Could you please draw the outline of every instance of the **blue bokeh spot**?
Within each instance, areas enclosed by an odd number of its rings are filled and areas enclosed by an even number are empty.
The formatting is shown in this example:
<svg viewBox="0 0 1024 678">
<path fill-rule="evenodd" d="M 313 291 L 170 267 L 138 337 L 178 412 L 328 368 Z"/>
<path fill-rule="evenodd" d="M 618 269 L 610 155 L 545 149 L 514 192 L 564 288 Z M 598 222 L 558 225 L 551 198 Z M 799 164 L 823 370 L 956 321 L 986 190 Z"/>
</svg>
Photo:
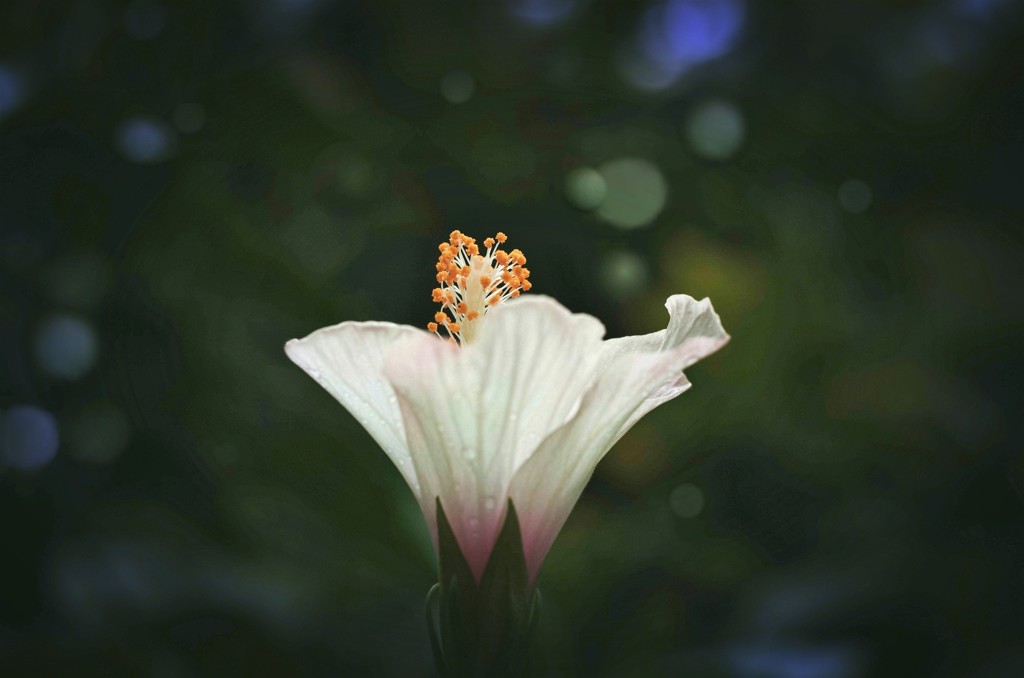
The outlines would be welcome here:
<svg viewBox="0 0 1024 678">
<path fill-rule="evenodd" d="M 512 15 L 524 22 L 539 26 L 543 26 L 556 24 L 568 18 L 575 8 L 576 0 L 509 0 L 509 10 Z"/>
<path fill-rule="evenodd" d="M 56 421 L 52 414 L 44 410 L 30 406 L 21 406 L 10 409 L 0 420 L 0 457 L 5 465 L 21 470 L 32 470 L 40 468 L 50 462 L 56 454 L 59 444 L 59 435 Z"/>
<path fill-rule="evenodd" d="M 680 69 L 721 57 L 732 49 L 742 30 L 745 18 L 745 7 L 742 0 L 671 0 L 665 4 L 648 10 L 641 28 L 641 43 L 646 54 L 654 61 L 664 67 Z"/>
<path fill-rule="evenodd" d="M 0 64 L 0 117 L 1 117 L 11 112 L 21 104 L 24 98 L 24 85 L 21 77 L 9 67 Z"/>
<path fill-rule="evenodd" d="M 121 124 L 116 133 L 116 140 L 119 150 L 130 160 L 142 164 L 157 162 L 168 156 L 173 140 L 172 132 L 165 124 L 158 120 L 146 117 L 135 117 L 127 120 Z"/>
</svg>

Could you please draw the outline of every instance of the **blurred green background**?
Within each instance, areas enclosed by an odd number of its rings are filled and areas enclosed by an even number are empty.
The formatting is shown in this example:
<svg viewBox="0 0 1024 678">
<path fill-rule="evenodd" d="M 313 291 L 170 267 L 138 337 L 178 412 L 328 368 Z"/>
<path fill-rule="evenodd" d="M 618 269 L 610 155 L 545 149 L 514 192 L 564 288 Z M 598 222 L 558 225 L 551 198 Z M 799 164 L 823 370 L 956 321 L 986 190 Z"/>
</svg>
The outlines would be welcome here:
<svg viewBox="0 0 1024 678">
<path fill-rule="evenodd" d="M 668 294 L 710 295 L 734 341 L 688 372 L 695 388 L 644 419 L 602 463 L 546 562 L 538 675 L 787 677 L 1024 676 L 1024 472 L 1021 417 L 1024 166 L 1024 24 L 1019 3 L 1006 1 L 506 0 L 474 4 L 407 1 L 7 0 L 0 11 L 0 522 L 0 660 L 8 676 L 432 676 L 422 600 L 437 575 L 426 527 L 398 473 L 354 419 L 283 356 L 283 341 L 349 318 L 425 324 L 430 318 L 436 244 L 454 227 L 481 239 L 501 229 L 528 255 L 536 291 L 602 319 L 613 337 L 663 328 Z"/>
</svg>

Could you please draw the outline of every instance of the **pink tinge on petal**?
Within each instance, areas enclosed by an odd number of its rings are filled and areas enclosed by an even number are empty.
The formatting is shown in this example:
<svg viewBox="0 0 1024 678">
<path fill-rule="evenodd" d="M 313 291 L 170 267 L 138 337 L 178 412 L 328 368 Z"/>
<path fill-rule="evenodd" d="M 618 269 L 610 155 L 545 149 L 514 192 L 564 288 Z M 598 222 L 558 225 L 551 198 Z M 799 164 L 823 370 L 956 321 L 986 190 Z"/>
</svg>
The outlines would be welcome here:
<svg viewBox="0 0 1024 678">
<path fill-rule="evenodd" d="M 548 516 L 527 510 L 519 515 L 521 532 L 523 543 L 524 556 L 531 583 L 535 582 L 545 557 L 561 526 L 556 527 L 553 535 L 549 526 L 544 525 Z"/>
<path fill-rule="evenodd" d="M 493 530 L 486 534 L 468 534 L 465 527 L 462 532 L 463 536 L 461 539 L 456 531 L 456 537 L 475 579 L 479 583 L 482 578 L 498 536 L 498 531 Z"/>
</svg>

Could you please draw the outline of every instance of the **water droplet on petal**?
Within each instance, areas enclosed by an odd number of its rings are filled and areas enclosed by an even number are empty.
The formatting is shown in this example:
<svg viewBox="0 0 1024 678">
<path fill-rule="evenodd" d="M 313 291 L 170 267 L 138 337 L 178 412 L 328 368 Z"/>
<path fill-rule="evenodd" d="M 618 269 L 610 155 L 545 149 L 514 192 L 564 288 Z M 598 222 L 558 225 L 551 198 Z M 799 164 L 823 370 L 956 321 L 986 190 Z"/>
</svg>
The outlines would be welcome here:
<svg viewBox="0 0 1024 678">
<path fill-rule="evenodd" d="M 476 458 L 477 454 L 475 449 L 471 448 L 467 448 L 462 451 L 464 456 L 467 461 L 472 461 Z"/>
<path fill-rule="evenodd" d="M 489 511 L 494 509 L 496 505 L 496 500 L 492 497 L 487 497 L 484 503 L 484 507 Z"/>
</svg>

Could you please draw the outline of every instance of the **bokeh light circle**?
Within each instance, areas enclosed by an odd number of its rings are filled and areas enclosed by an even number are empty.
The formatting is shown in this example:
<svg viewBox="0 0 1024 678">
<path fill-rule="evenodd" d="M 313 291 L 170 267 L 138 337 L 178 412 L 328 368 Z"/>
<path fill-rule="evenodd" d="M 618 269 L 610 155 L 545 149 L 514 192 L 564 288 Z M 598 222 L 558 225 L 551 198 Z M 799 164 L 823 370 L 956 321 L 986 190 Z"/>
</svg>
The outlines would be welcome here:
<svg viewBox="0 0 1024 678">
<path fill-rule="evenodd" d="M 117 129 L 115 135 L 115 142 L 118 149 L 128 160 L 141 164 L 150 164 L 159 162 L 166 159 L 171 155 L 175 140 L 173 131 L 163 122 L 154 118 L 142 116 L 126 119 Z"/>
<path fill-rule="evenodd" d="M 705 504 L 704 494 L 700 488 L 690 483 L 683 483 L 672 490 L 669 499 L 670 505 L 674 513 L 681 518 L 693 518 L 699 515 L 703 509 Z"/>
<path fill-rule="evenodd" d="M 660 90 L 671 86 L 691 69 L 725 56 L 733 49 L 742 33 L 746 18 L 746 8 L 743 0 L 666 0 L 651 4 L 643 14 L 631 44 L 619 53 L 618 64 L 620 72 L 629 83 L 642 90 Z"/>
<path fill-rule="evenodd" d="M 95 365 L 98 352 L 98 343 L 96 335 L 91 325 L 80 319 L 69 315 L 55 315 L 45 320 L 39 328 L 35 338 L 34 346 L 35 356 L 39 365 L 47 375 L 59 378 L 73 380 L 81 378 Z"/>
<path fill-rule="evenodd" d="M 507 0 L 509 13 L 524 23 L 540 27 L 555 25 L 567 19 L 572 13 L 576 5 L 576 0 Z"/>
<path fill-rule="evenodd" d="M 19 406 L 11 409 L 0 417 L 0 458 L 6 466 L 21 470 L 33 470 L 43 467 L 55 457 L 59 444 L 59 434 L 56 420 L 52 414 L 40 408 L 29 406 Z"/>
<path fill-rule="evenodd" d="M 581 167 L 571 171 L 567 176 L 565 182 L 565 191 L 567 199 L 578 208 L 589 211 L 598 208 L 605 199 L 607 192 L 607 183 L 601 173 L 591 167 Z"/>
<path fill-rule="evenodd" d="M 641 43 L 649 56 L 663 65 L 680 68 L 714 59 L 724 55 L 730 50 L 741 33 L 745 17 L 744 3 L 740 0 L 669 0 L 663 4 L 649 9 L 641 28 Z"/>
<path fill-rule="evenodd" d="M 24 89 L 24 83 L 22 77 L 10 67 L 0 64 L 0 118 L 13 111 L 22 103 L 25 94 Z"/>
<path fill-rule="evenodd" d="M 745 135 L 745 122 L 741 111 L 732 103 L 721 100 L 708 100 L 696 106 L 690 114 L 685 124 L 685 135 L 693 151 L 702 158 L 718 161 L 726 160 L 735 155 L 742 145 Z"/>
<path fill-rule="evenodd" d="M 837 194 L 837 198 L 840 205 L 844 210 L 850 213 L 857 214 L 865 212 L 871 205 L 873 198 L 873 194 L 869 185 L 863 181 L 858 179 L 850 179 L 842 183 L 839 187 Z"/>
<path fill-rule="evenodd" d="M 632 296 L 646 288 L 650 277 L 649 267 L 646 259 L 637 253 L 626 250 L 615 250 L 606 255 L 603 259 L 600 271 L 600 280 L 605 290 L 611 297 L 620 299 Z"/>
<path fill-rule="evenodd" d="M 622 229 L 632 229 L 647 225 L 655 219 L 665 207 L 668 194 L 668 187 L 662 174 L 654 163 L 646 159 L 634 157 L 627 157 L 608 161 L 598 167 L 598 171 L 605 181 L 607 188 L 605 198 L 597 209 L 597 214 L 604 220 Z"/>
<path fill-rule="evenodd" d="M 475 88 L 475 82 L 471 75 L 463 71 L 456 70 L 448 73 L 442 78 L 440 86 L 441 93 L 444 99 L 450 103 L 457 104 L 461 104 L 466 102 L 471 98 Z"/>
</svg>

